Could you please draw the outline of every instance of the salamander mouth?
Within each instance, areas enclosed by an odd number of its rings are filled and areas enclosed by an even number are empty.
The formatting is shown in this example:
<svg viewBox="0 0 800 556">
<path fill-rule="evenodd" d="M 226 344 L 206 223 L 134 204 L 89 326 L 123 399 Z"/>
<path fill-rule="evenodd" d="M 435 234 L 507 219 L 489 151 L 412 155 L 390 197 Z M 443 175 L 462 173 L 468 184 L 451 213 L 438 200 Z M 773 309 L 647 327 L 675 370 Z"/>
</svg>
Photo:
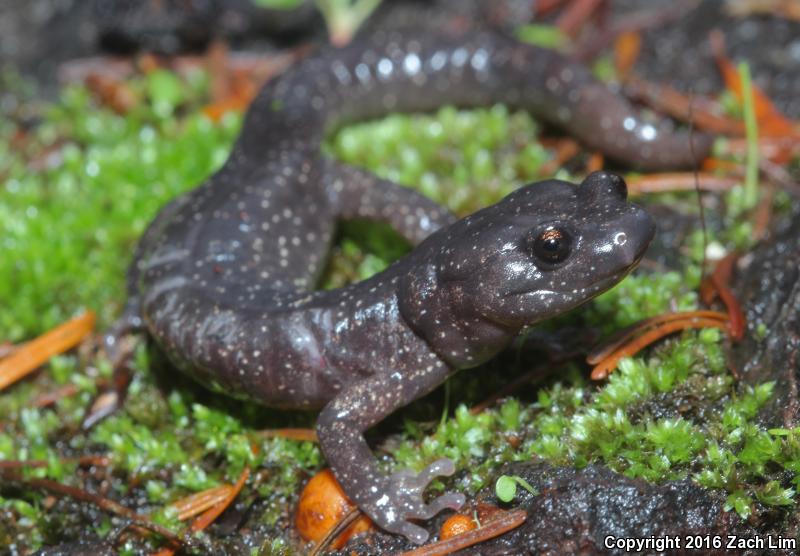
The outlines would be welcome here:
<svg viewBox="0 0 800 556">
<path fill-rule="evenodd" d="M 616 273 L 600 279 L 596 281 L 585 289 L 597 288 L 598 293 L 608 290 L 616 284 L 620 282 L 630 274 L 639 264 L 644 257 L 647 249 L 645 248 L 641 249 L 632 262 L 620 273 Z"/>
<path fill-rule="evenodd" d="M 513 290 L 503 293 L 501 297 L 505 298 L 517 296 L 532 295 L 540 295 L 585 298 L 590 298 L 609 289 L 622 280 L 631 272 L 636 268 L 645 255 L 645 250 L 642 250 L 636 257 L 632 263 L 626 267 L 624 271 L 615 273 L 598 278 L 589 284 L 581 288 L 546 289 L 527 289 Z"/>
</svg>

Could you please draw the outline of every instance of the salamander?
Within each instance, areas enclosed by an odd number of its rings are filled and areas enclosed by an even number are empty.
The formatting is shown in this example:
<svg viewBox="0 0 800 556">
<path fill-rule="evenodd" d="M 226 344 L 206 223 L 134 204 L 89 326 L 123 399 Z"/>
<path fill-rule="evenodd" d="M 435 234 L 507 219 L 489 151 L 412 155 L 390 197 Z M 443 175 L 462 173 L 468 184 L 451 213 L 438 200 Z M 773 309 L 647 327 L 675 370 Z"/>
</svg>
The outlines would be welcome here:
<svg viewBox="0 0 800 556">
<path fill-rule="evenodd" d="M 449 492 L 425 504 L 422 490 L 436 476 L 454 473 L 452 461 L 438 459 L 417 475 L 406 471 L 387 476 L 380 473 L 362 433 L 397 409 L 433 390 L 454 372 L 478 366 L 505 348 L 522 328 L 574 308 L 620 281 L 640 260 L 654 233 L 653 222 L 643 210 L 627 202 L 625 181 L 610 172 L 591 173 L 579 186 L 555 179 L 523 186 L 496 204 L 457 221 L 447 210 L 416 192 L 321 155 L 320 146 L 327 132 L 349 122 L 377 117 L 390 111 L 429 111 L 441 105 L 480 106 L 500 102 L 522 108 L 565 129 L 592 148 L 641 167 L 684 166 L 694 160 L 686 137 L 642 120 L 628 104 L 592 78 L 588 71 L 556 54 L 489 31 L 439 33 L 377 32 L 341 49 L 328 48 L 306 58 L 265 86 L 253 103 L 226 164 L 202 184 L 164 207 L 140 239 L 129 273 L 129 300 L 122 318 L 106 339 L 111 351 L 122 333 L 145 329 L 178 368 L 215 390 L 278 408 L 320 409 L 316 429 L 324 455 L 347 495 L 382 528 L 422 544 L 428 533 L 412 520 L 429 518 L 444 508 L 459 508 L 465 497 Z M 371 279 L 333 290 L 315 291 L 338 221 L 354 218 L 386 222 L 417 247 Z"/>
</svg>

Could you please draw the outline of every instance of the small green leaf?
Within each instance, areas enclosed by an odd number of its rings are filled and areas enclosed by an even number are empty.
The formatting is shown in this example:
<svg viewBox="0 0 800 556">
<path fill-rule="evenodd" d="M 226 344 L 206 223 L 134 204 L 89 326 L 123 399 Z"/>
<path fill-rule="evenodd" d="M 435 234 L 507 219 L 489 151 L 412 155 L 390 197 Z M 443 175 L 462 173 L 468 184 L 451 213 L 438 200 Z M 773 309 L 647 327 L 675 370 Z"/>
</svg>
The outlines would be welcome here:
<svg viewBox="0 0 800 556">
<path fill-rule="evenodd" d="M 548 48 L 558 48 L 564 46 L 568 41 L 568 37 L 559 29 L 553 25 L 537 24 L 530 24 L 522 26 L 517 29 L 517 37 L 522 41 L 535 45 Z"/>
<path fill-rule="evenodd" d="M 497 479 L 495 487 L 496 495 L 502 502 L 510 502 L 516 495 L 517 483 L 511 476 L 503 475 Z"/>
<path fill-rule="evenodd" d="M 730 494 L 727 498 L 724 507 L 725 511 L 735 510 L 742 519 L 747 519 L 752 511 L 751 505 L 753 500 L 743 490 L 739 489 Z"/>
<path fill-rule="evenodd" d="M 509 502 L 513 500 L 516 495 L 517 485 L 522 487 L 534 496 L 538 494 L 535 488 L 524 479 L 518 476 L 514 476 L 502 475 L 497 479 L 495 487 L 497 498 L 504 502 Z"/>
<path fill-rule="evenodd" d="M 789 505 L 793 504 L 795 491 L 791 488 L 783 489 L 778 481 L 772 480 L 762 487 L 756 490 L 756 496 L 764 505 L 779 506 Z"/>
<path fill-rule="evenodd" d="M 798 432 L 798 428 L 789 429 L 783 428 L 775 428 L 771 429 L 768 429 L 768 433 L 774 436 L 788 436 L 794 432 Z"/>
<path fill-rule="evenodd" d="M 299 7 L 303 2 L 303 0 L 253 0 L 253 3 L 257 6 L 263 8 L 281 10 L 290 10 Z"/>
</svg>

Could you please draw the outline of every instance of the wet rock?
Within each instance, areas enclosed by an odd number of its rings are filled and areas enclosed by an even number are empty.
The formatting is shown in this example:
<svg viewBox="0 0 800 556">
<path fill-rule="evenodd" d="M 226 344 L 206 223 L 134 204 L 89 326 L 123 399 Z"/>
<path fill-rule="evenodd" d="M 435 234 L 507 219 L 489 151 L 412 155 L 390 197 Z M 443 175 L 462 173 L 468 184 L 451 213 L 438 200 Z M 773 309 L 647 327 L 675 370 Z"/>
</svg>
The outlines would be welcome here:
<svg viewBox="0 0 800 556">
<path fill-rule="evenodd" d="M 103 46 L 110 50 L 124 53 L 140 50 L 169 54 L 203 49 L 212 39 L 240 40 L 248 37 L 269 36 L 304 32 L 316 27 L 321 29 L 319 13 L 310 0 L 299 2 L 297 7 L 289 9 L 270 9 L 261 7 L 249 0 L 93 0 L 93 21 L 98 30 Z"/>
<path fill-rule="evenodd" d="M 50 80 L 55 82 L 56 69 L 61 62 L 77 57 L 87 56 L 93 53 L 96 39 L 96 32 L 88 17 L 89 3 L 76 0 L 0 0 L 0 72 L 9 68 L 14 68 L 34 77 L 39 80 Z"/>
<path fill-rule="evenodd" d="M 546 464 L 518 463 L 504 467 L 502 474 L 520 476 L 530 483 L 539 494 L 534 496 L 520 488 L 517 498 L 529 516 L 523 525 L 501 537 L 460 553 L 465 555 L 536 554 L 566 554 L 625 553 L 621 550 L 608 551 L 605 544 L 607 538 L 678 538 L 681 548 L 670 550 L 666 547 L 663 552 L 674 554 L 698 552 L 685 549 L 685 537 L 691 535 L 720 535 L 724 540 L 729 535 L 754 536 L 755 531 L 743 523 L 735 513 L 723 511 L 724 496 L 700 487 L 688 480 L 676 481 L 655 485 L 627 477 L 602 466 L 592 465 L 580 470 L 553 467 Z M 494 497 L 492 486 L 480 493 L 487 501 L 501 505 Z M 648 553 L 662 552 L 657 546 L 642 551 Z M 724 554 L 725 550 L 708 550 L 706 554 Z"/>
<path fill-rule="evenodd" d="M 709 33 L 715 29 L 721 30 L 726 39 L 728 55 L 736 62 L 744 60 L 750 63 L 755 81 L 781 109 L 794 118 L 800 116 L 800 98 L 796 93 L 800 86 L 800 21 L 792 21 L 773 15 L 753 15 L 738 17 L 731 14 L 724 0 L 700 0 L 693 9 L 686 10 L 680 17 L 643 33 L 643 47 L 635 68 L 636 73 L 649 80 L 667 82 L 684 91 L 705 94 L 717 94 L 725 89 L 711 52 Z M 649 0 L 624 0 L 614 4 L 616 14 L 653 10 L 656 3 Z"/>
<path fill-rule="evenodd" d="M 686 242 L 688 237 L 701 227 L 701 223 L 696 211 L 691 210 L 695 207 L 676 207 L 665 204 L 646 204 L 645 208 L 657 224 L 657 233 L 650 246 L 642 263 L 641 268 L 645 271 L 681 270 L 686 260 L 680 249 Z M 707 221 L 707 225 L 712 226 L 717 224 Z"/>
<path fill-rule="evenodd" d="M 376 29 L 398 29 L 420 27 L 435 29 L 451 25 L 462 27 L 466 25 L 476 25 L 504 29 L 511 32 L 519 25 L 532 21 L 534 14 L 534 3 L 529 0 L 496 0 L 489 2 L 482 0 L 383 0 L 375 12 L 365 23 L 366 32 Z"/>
<path fill-rule="evenodd" d="M 733 288 L 745 311 L 747 326 L 746 338 L 730 350 L 730 363 L 746 382 L 754 385 L 767 381 L 776 381 L 773 397 L 762 410 L 761 417 L 767 426 L 791 428 L 798 425 L 800 406 L 798 399 L 798 380 L 800 376 L 800 218 L 794 217 L 786 228 L 776 234 L 773 239 L 756 247 L 750 254 L 742 259 L 734 279 Z"/>
<path fill-rule="evenodd" d="M 112 545 L 105 541 L 96 538 L 92 539 L 83 539 L 81 540 L 43 549 L 35 553 L 35 556 L 115 556 L 117 552 Z"/>
<path fill-rule="evenodd" d="M 294 10 L 275 10 L 260 8 L 250 0 L 28 0 L 0 0 L 0 71 L 11 68 L 35 79 L 47 96 L 56 95 L 58 68 L 65 62 L 79 58 L 86 58 L 105 53 L 127 54 L 142 51 L 170 54 L 202 51 L 213 39 L 224 39 L 236 48 L 245 48 L 258 52 L 270 52 L 278 46 L 290 45 L 313 38 L 323 41 L 325 34 L 321 16 L 311 0 L 305 0 Z"/>
<path fill-rule="evenodd" d="M 707 490 L 687 480 L 669 482 L 662 485 L 656 485 L 622 475 L 602 466 L 592 465 L 580 470 L 527 462 L 506 465 L 500 473 L 524 478 L 539 494 L 533 495 L 522 489 L 518 490 L 515 506 L 527 510 L 528 518 L 521 526 L 499 537 L 458 552 L 459 556 L 618 554 L 625 554 L 625 550 L 607 549 L 604 543 L 626 538 L 659 539 L 670 537 L 675 548 L 654 546 L 632 553 L 698 554 L 729 554 L 723 547 L 718 550 L 686 550 L 686 536 L 720 536 L 720 541 L 727 541 L 729 535 L 752 538 L 758 532 L 740 520 L 736 513 L 724 511 L 725 494 Z M 338 554 L 348 555 L 354 552 L 364 556 L 390 553 L 414 548 L 404 540 L 381 532 L 355 539 Z M 476 496 L 478 501 L 499 506 L 505 506 L 494 497 L 493 482 Z M 436 517 L 429 530 L 435 531 L 448 515 Z M 759 551 L 737 551 L 736 554 L 759 554 Z"/>
</svg>

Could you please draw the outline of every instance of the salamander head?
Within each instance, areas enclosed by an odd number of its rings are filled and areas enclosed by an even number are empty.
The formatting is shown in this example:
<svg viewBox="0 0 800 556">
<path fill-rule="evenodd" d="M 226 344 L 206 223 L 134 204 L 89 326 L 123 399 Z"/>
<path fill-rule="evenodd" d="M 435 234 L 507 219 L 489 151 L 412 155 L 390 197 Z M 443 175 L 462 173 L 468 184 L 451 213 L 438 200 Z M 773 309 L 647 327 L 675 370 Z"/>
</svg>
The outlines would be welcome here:
<svg viewBox="0 0 800 556">
<path fill-rule="evenodd" d="M 521 327 L 558 315 L 585 302 L 619 282 L 637 265 L 654 235 L 654 222 L 642 209 L 627 202 L 627 188 L 621 177 L 605 172 L 594 172 L 578 187 L 566 182 L 554 180 L 529 185 L 514 192 L 498 203 L 469 216 L 429 239 L 440 244 L 428 262 L 426 270 L 405 282 L 413 301 L 404 300 L 401 291 L 401 310 L 406 318 L 441 353 L 449 353 L 450 364 L 467 366 L 490 357 L 517 333 Z M 435 338 L 445 328 L 451 328 L 442 341 Z"/>
</svg>

